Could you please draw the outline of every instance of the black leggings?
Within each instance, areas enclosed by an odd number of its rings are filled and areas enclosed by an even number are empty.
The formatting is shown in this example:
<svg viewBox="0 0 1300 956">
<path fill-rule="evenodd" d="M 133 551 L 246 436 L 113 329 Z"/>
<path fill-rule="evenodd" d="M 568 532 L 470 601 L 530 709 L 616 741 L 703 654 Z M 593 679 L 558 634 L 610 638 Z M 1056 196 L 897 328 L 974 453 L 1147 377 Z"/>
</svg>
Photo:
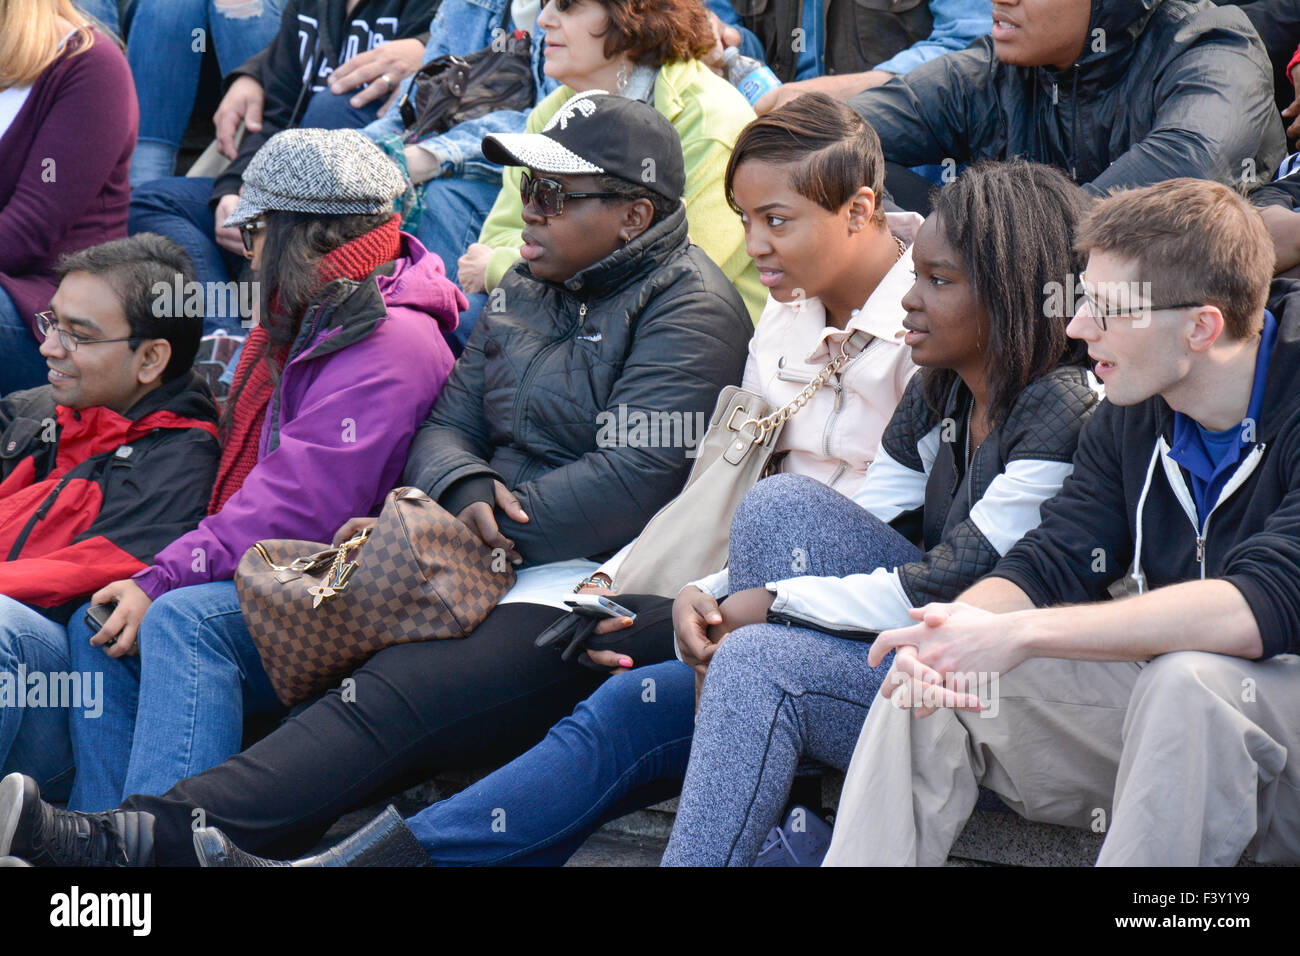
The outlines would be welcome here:
<svg viewBox="0 0 1300 956">
<path fill-rule="evenodd" d="M 535 648 L 533 639 L 561 616 L 561 611 L 542 605 L 506 604 L 493 611 L 468 639 L 414 643 L 382 650 L 355 672 L 346 696 L 337 688 L 285 720 L 276 730 L 241 753 L 196 776 L 179 782 L 161 797 L 134 795 L 122 807 L 154 813 L 156 858 L 159 865 L 195 865 L 191 828 L 195 821 L 220 828 L 242 849 L 293 857 L 314 844 L 333 821 L 346 812 L 442 771 L 499 764 L 525 751 L 599 685 L 605 674 L 562 659 L 558 650 Z M 635 624 L 599 646 L 625 651 L 641 666 L 672 657 L 671 601 L 665 598 L 620 596 L 619 601 L 638 613 Z"/>
</svg>

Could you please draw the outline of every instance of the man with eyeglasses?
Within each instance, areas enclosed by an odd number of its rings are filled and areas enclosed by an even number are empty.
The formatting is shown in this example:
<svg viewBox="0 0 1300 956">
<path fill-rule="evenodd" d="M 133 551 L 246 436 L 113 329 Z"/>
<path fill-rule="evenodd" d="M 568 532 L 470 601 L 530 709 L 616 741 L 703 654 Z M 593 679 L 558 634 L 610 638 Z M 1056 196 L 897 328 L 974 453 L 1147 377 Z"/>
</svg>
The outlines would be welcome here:
<svg viewBox="0 0 1300 956">
<path fill-rule="evenodd" d="M 1041 509 L 1042 521 L 956 602 L 917 609 L 915 625 L 882 633 L 873 646 L 872 664 L 896 648 L 895 664 L 868 716 L 851 765 L 826 864 L 940 864 L 965 824 L 983 784 L 1029 819 L 1085 827 L 1106 833 L 1098 865 L 1233 865 L 1249 845 L 1260 862 L 1300 861 L 1300 757 L 1300 597 L 1300 286 L 1281 281 L 1268 300 L 1273 250 L 1259 213 L 1231 189 L 1213 182 L 1178 179 L 1101 200 L 1077 235 L 1088 294 L 1066 331 L 1086 342 L 1108 396 L 1082 432 L 1071 477 Z M 1126 578 L 1131 596 L 1107 600 L 1119 580 Z M 984 701 L 970 691 L 992 687 Z"/>
<path fill-rule="evenodd" d="M 202 319 L 158 301 L 154 289 L 194 280 L 189 258 L 177 244 L 157 235 L 142 234 L 88 248 L 64 258 L 56 269 L 60 282 L 47 311 L 37 316 L 49 384 L 0 398 L 0 770 L 22 770 L 50 784 L 58 798 L 65 799 L 73 776 L 66 707 L 102 708 L 91 674 L 71 676 L 66 625 L 72 613 L 102 586 L 148 567 L 157 551 L 197 525 L 206 512 L 218 461 L 217 410 L 204 380 L 190 369 L 201 337 Z M 55 694 L 55 687 L 79 689 L 71 700 Z"/>
</svg>

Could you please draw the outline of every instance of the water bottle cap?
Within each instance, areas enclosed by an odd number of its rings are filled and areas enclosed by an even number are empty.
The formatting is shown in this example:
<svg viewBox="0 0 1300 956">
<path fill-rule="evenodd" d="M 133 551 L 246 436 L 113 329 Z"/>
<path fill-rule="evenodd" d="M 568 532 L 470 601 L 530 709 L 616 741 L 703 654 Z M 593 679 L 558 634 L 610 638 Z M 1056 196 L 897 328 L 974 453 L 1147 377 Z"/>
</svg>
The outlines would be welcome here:
<svg viewBox="0 0 1300 956">
<path fill-rule="evenodd" d="M 724 48 L 723 55 L 723 63 L 729 65 L 739 57 L 740 53 L 739 48 L 734 46 Z"/>
</svg>

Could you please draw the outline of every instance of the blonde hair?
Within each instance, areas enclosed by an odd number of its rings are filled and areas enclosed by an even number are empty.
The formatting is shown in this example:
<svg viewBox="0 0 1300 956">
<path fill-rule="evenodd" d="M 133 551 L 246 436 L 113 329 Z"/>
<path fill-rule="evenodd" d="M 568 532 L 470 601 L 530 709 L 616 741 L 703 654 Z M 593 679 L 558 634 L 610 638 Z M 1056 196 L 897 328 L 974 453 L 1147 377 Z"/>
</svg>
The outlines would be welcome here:
<svg viewBox="0 0 1300 956">
<path fill-rule="evenodd" d="M 70 0 L 0 0 L 0 89 L 30 86 L 59 56 L 63 31 L 58 21 L 59 16 L 72 23 L 77 29 L 77 36 L 68 42 L 75 45 L 72 55 L 83 52 L 93 44 L 92 24 L 96 22 L 78 10 Z"/>
</svg>

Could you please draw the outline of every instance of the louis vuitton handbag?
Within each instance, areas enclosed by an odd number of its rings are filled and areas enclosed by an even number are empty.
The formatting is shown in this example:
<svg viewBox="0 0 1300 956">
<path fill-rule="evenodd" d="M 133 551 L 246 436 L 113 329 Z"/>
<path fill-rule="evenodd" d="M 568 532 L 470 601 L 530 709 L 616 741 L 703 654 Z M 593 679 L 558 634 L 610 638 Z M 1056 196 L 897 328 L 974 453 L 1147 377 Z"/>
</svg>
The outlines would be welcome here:
<svg viewBox="0 0 1300 956">
<path fill-rule="evenodd" d="M 420 490 L 406 486 L 390 492 L 375 525 L 336 547 L 307 541 L 271 540 L 258 542 L 241 558 L 234 581 L 247 625 L 278 698 L 287 706 L 312 698 L 334 686 L 376 652 L 390 646 L 426 640 L 466 637 L 480 624 L 514 582 L 514 569 L 502 555 L 493 553 L 467 527 Z"/>
</svg>

